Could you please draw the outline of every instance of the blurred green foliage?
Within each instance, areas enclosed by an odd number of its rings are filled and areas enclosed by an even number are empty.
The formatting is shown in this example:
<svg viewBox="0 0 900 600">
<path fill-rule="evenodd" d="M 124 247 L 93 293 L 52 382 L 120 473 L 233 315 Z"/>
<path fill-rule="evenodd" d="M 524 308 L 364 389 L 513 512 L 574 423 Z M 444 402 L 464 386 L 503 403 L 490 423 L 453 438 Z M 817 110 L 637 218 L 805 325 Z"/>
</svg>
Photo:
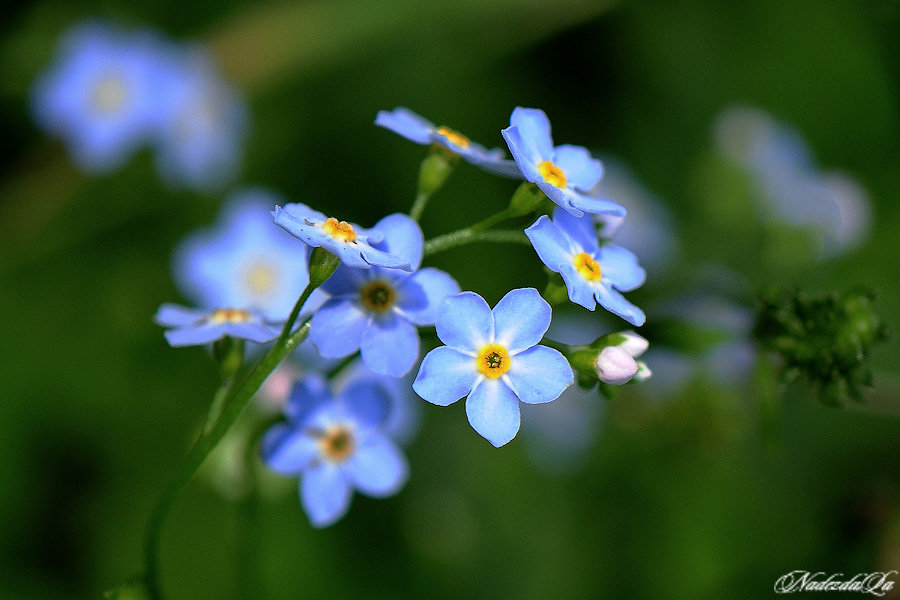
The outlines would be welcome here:
<svg viewBox="0 0 900 600">
<path fill-rule="evenodd" d="M 366 226 L 389 212 L 409 210 L 423 150 L 371 125 L 377 110 L 402 104 L 493 146 L 514 105 L 542 107 L 551 118 L 556 139 L 619 155 L 672 208 L 684 254 L 632 297 L 648 310 L 671 296 L 702 287 L 703 269 L 720 264 L 741 274 L 748 295 L 769 282 L 822 292 L 863 284 L 880 292 L 876 305 L 889 323 L 900 311 L 898 79 L 900 75 L 900 5 L 887 1 L 608 2 L 523 0 L 440 2 L 352 0 L 271 3 L 79 1 L 47 0 L 16 5 L 0 25 L 0 158 L 0 474 L 0 598 L 95 599 L 139 570 L 141 533 L 150 507 L 191 441 L 216 386 L 215 370 L 201 349 L 170 350 L 150 319 L 158 304 L 179 298 L 169 276 L 169 253 L 182 236 L 213 221 L 222 200 L 169 190 L 157 179 L 148 154 L 107 178 L 88 179 L 71 168 L 59 143 L 43 138 L 28 118 L 29 84 L 52 57 L 59 34 L 82 17 L 103 16 L 211 44 L 226 71 L 248 94 L 253 124 L 242 184 L 259 185 Z M 848 573 L 900 568 L 900 446 L 898 342 L 894 339 L 873 353 L 875 387 L 862 407 L 842 411 L 823 408 L 800 383 L 784 389 L 770 418 L 759 416 L 765 381 L 731 390 L 702 375 L 673 397 L 648 397 L 632 385 L 610 403 L 607 420 L 586 467 L 566 476 L 545 474 L 530 463 L 519 439 L 496 451 L 468 428 L 461 404 L 443 410 L 425 406 L 425 427 L 409 451 L 413 477 L 400 496 L 383 502 L 356 497 L 348 518 L 326 531 L 311 530 L 287 479 L 258 498 L 257 523 L 247 525 L 247 505 L 222 496 L 206 477 L 196 481 L 175 508 L 163 538 L 163 581 L 172 598 L 302 598 L 337 597 L 758 598 L 768 596 L 777 577 L 796 568 Z M 712 152 L 711 123 L 718 110 L 737 101 L 758 105 L 802 130 L 822 165 L 846 170 L 859 179 L 874 199 L 873 229 L 868 243 L 852 254 L 822 263 L 811 262 L 797 235 L 760 234 L 738 178 Z M 474 246 L 435 255 L 433 262 L 494 303 L 512 286 L 543 286 L 546 278 L 536 259 L 521 246 Z M 469 224 L 505 206 L 515 186 L 462 165 L 427 209 L 422 223 L 428 237 Z M 255 548 L 249 557 L 238 551 L 249 533 Z M 252 578 L 239 564 L 260 569 Z"/>
</svg>

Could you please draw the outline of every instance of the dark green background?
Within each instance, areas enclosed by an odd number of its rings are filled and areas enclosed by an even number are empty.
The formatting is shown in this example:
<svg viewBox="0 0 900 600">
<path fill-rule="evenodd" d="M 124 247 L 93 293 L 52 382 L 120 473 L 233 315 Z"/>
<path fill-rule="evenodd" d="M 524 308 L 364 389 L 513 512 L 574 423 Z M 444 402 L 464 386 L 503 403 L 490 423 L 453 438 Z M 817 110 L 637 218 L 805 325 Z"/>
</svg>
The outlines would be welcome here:
<svg viewBox="0 0 900 600">
<path fill-rule="evenodd" d="M 227 74 L 246 92 L 253 122 L 241 184 L 263 185 L 295 200 L 366 225 L 391 212 L 408 210 L 423 149 L 371 125 L 376 111 L 402 104 L 493 146 L 514 105 L 542 107 L 553 121 L 556 143 L 575 143 L 620 156 L 644 183 L 669 203 L 685 254 L 631 297 L 649 311 L 679 293 L 711 289 L 698 273 L 719 262 L 745 275 L 749 290 L 770 283 L 824 292 L 862 283 L 879 291 L 878 309 L 890 324 L 900 308 L 898 241 L 900 42 L 900 5 L 886 1 L 595 2 L 370 0 L 243 4 L 236 2 L 28 2 L 5 14 L 0 30 L 0 529 L 0 598 L 93 599 L 140 569 L 140 536 L 153 501 L 184 453 L 216 387 L 215 373 L 201 349 L 170 350 L 150 318 L 160 303 L 179 299 L 169 276 L 170 251 L 185 234 L 213 222 L 224 195 L 201 196 L 167 189 L 157 178 L 148 152 L 110 176 L 88 179 L 70 165 L 60 144 L 44 138 L 29 119 L 28 86 L 52 58 L 57 37 L 73 22 L 91 15 L 157 28 L 178 39 L 210 42 Z M 777 577 L 796 569 L 847 573 L 900 568 L 900 445 L 898 344 L 896 338 L 875 352 L 876 386 L 866 407 L 838 411 L 820 406 L 802 385 L 784 389 L 775 426 L 762 428 L 755 385 L 724 389 L 701 377 L 674 398 L 645 397 L 632 386 L 615 401 L 585 467 L 563 478 L 534 469 L 519 439 L 497 451 L 470 430 L 460 404 L 448 409 L 424 406 L 425 427 L 409 451 L 413 477 L 398 497 L 378 502 L 357 496 L 346 519 L 324 531 L 311 530 L 291 488 L 259 503 L 253 580 L 239 568 L 242 510 L 200 477 L 179 501 L 163 535 L 163 579 L 172 598 L 229 598 L 243 588 L 247 598 L 429 597 L 554 598 L 767 598 Z M 870 240 L 855 253 L 825 263 L 808 261 L 794 232 L 761 245 L 742 182 L 715 157 L 710 126 L 719 109 L 737 102 L 756 104 L 801 130 L 823 168 L 839 168 L 855 176 L 872 195 L 874 219 Z M 472 246 L 437 256 L 432 263 L 453 272 L 464 289 L 480 291 L 492 304 L 510 287 L 543 286 L 545 276 L 530 249 Z M 456 173 L 422 219 L 426 237 L 463 226 L 503 207 L 515 185 L 464 166 Z"/>
</svg>

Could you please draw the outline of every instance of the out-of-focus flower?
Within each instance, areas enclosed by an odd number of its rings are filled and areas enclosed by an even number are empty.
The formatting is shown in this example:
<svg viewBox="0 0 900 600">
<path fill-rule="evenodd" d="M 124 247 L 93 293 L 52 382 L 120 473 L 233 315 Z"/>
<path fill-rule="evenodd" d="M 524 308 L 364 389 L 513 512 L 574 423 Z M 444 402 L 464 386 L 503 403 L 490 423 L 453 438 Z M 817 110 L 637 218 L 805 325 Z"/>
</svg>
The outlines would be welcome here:
<svg viewBox="0 0 900 600">
<path fill-rule="evenodd" d="M 210 57 L 203 50 L 193 49 L 186 51 L 179 49 L 170 58 L 161 96 L 162 119 L 155 137 L 158 167 L 163 177 L 175 184 L 198 190 L 217 189 L 235 178 L 240 166 L 248 123 L 247 112 L 242 99 L 220 74 Z"/>
<path fill-rule="evenodd" d="M 824 256 L 848 250 L 860 244 L 868 234 L 871 217 L 868 198 L 861 186 L 846 175 L 835 172 L 821 172 L 815 165 L 809 148 L 799 132 L 779 122 L 763 110 L 747 107 L 733 107 L 723 111 L 716 120 L 715 135 L 720 151 L 730 160 L 748 171 L 767 214 L 788 225 L 812 229 L 822 237 Z"/>
<path fill-rule="evenodd" d="M 627 209 L 616 203 L 605 199 L 588 196 L 587 192 L 595 186 L 603 175 L 603 167 L 600 161 L 593 158 L 588 150 L 580 146 L 564 145 L 554 147 L 549 120 L 542 110 L 517 107 L 512 113 L 509 127 L 501 130 L 515 161 L 526 180 L 535 184 L 554 202 L 576 216 L 582 216 L 585 212 L 625 216 Z"/>
<path fill-rule="evenodd" d="M 204 345 L 226 337 L 244 339 L 263 344 L 274 339 L 280 334 L 280 328 L 265 320 L 261 314 L 242 309 L 221 308 L 210 311 L 193 309 L 171 304 L 163 304 L 153 318 L 159 326 L 170 327 L 163 333 L 167 341 L 173 347 Z"/>
<path fill-rule="evenodd" d="M 308 249 L 271 222 L 270 207 L 280 199 L 267 191 L 256 189 L 249 189 L 234 193 L 219 221 L 213 228 L 195 233 L 183 242 L 175 252 L 174 267 L 176 280 L 183 292 L 197 304 L 204 307 L 228 306 L 258 311 L 274 320 L 287 318 L 294 304 L 309 281 L 307 266 Z M 306 307 L 313 307 L 321 303 L 325 296 L 318 292 L 308 302 Z"/>
<path fill-rule="evenodd" d="M 365 364 L 375 372 L 396 377 L 404 375 L 412 368 L 419 356 L 419 339 L 416 325 L 434 325 L 440 303 L 448 296 L 460 292 L 455 280 L 444 272 L 433 268 L 417 270 L 422 260 L 424 240 L 421 230 L 414 220 L 404 215 L 394 214 L 380 220 L 374 228 L 384 235 L 384 241 L 376 246 L 410 265 L 413 273 L 378 267 L 360 269 L 341 265 L 332 277 L 321 288 L 332 296 L 313 316 L 309 336 L 324 358 L 346 357 L 360 349 Z"/>
<path fill-rule="evenodd" d="M 275 471 L 286 474 L 300 474 L 300 499 L 313 527 L 323 527 L 333 524 L 347 513 L 354 488 L 367 496 L 381 498 L 393 495 L 401 489 L 408 477 L 408 465 L 404 456 L 382 428 L 388 409 L 388 401 L 383 387 L 364 379 L 350 381 L 337 397 L 333 397 L 324 379 L 314 376 L 309 376 L 297 383 L 285 410 L 287 422 L 273 426 L 266 434 L 262 443 L 263 461 Z"/>
<path fill-rule="evenodd" d="M 570 300 L 592 311 L 597 303 L 636 326 L 643 325 L 646 319 L 643 311 L 624 298 L 619 292 L 635 290 L 645 282 L 646 272 L 638 265 L 637 258 L 626 249 L 613 245 L 599 246 L 592 219 L 585 217 L 575 217 L 558 207 L 554 211 L 552 220 L 544 215 L 525 231 L 539 257 L 548 268 L 560 274 L 566 285 Z"/>
<path fill-rule="evenodd" d="M 41 127 L 65 141 L 74 161 L 87 172 L 97 173 L 109 172 L 124 163 L 151 135 L 160 122 L 162 106 L 160 92 L 166 71 L 161 41 L 146 32 L 126 33 L 103 23 L 91 22 L 75 26 L 62 39 L 56 63 L 36 83 L 33 93 L 33 107 L 36 120 Z"/>
<path fill-rule="evenodd" d="M 329 217 L 301 203 L 290 203 L 283 206 L 276 206 L 272 213 L 275 223 L 311 247 L 321 247 L 339 258 L 343 264 L 351 267 L 366 268 L 374 266 L 412 270 L 408 260 L 375 248 L 372 244 L 382 242 L 384 235 L 376 228 L 367 231 L 356 225 Z"/>
<path fill-rule="evenodd" d="M 510 290 L 498 303 L 492 311 L 483 298 L 472 292 L 464 292 L 445 299 L 436 323 L 437 336 L 446 344 L 428 353 L 423 360 L 413 387 L 422 398 L 437 405 L 446 406 L 467 395 L 466 412 L 471 426 L 493 445 L 499 447 L 511 441 L 519 430 L 520 422 L 519 401 L 531 404 L 550 402 L 559 396 L 574 380 L 573 372 L 564 356 L 555 350 L 539 344 L 551 321 L 551 308 L 534 288 Z"/>
<path fill-rule="evenodd" d="M 520 170 L 514 161 L 504 158 L 503 150 L 497 149 L 489 150 L 456 131 L 443 126 L 437 126 L 405 107 L 398 107 L 390 111 L 379 111 L 376 117 L 375 124 L 392 131 L 413 142 L 424 145 L 436 144 L 459 156 L 464 160 L 486 171 L 499 175 L 512 178 L 522 178 Z"/>
</svg>

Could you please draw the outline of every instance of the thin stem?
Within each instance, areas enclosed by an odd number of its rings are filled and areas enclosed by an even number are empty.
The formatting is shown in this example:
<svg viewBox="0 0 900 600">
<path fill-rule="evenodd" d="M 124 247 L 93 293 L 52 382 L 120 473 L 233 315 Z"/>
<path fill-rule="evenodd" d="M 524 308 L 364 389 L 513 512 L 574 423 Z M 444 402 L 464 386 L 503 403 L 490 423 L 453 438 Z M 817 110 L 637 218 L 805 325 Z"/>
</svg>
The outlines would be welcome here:
<svg viewBox="0 0 900 600">
<path fill-rule="evenodd" d="M 298 317 L 303 306 L 316 288 L 312 285 L 307 285 L 303 292 L 296 302 L 288 319 L 285 323 L 277 341 L 276 346 L 284 344 L 290 335 L 293 326 Z"/>
<path fill-rule="evenodd" d="M 230 380 L 222 383 L 216 392 L 211 403 L 210 408 L 205 418 L 201 432 L 200 437 L 205 436 L 213 426 L 221 413 L 223 406 L 228 394 L 232 381 Z"/>
<path fill-rule="evenodd" d="M 420 192 L 417 194 L 409 214 L 414 221 L 419 221 L 432 195 Z"/>
<path fill-rule="evenodd" d="M 193 478 L 198 469 L 232 426 L 265 380 L 283 359 L 294 350 L 307 337 L 309 329 L 309 318 L 293 335 L 283 341 L 279 339 L 272 348 L 250 371 L 239 385 L 232 387 L 226 397 L 222 412 L 208 433 L 197 440 L 155 506 L 146 529 L 144 548 L 145 570 L 144 579 L 148 594 L 155 600 L 160 600 L 162 596 L 159 580 L 159 544 L 163 524 L 179 494 Z M 309 285 L 297 305 L 302 305 L 304 300 L 311 292 Z"/>
<path fill-rule="evenodd" d="M 426 242 L 424 254 L 427 256 L 456 247 L 476 242 L 529 243 L 521 232 L 504 230 L 500 231 L 486 231 L 492 226 L 513 216 L 507 209 L 493 215 L 474 225 L 432 238 Z"/>
</svg>

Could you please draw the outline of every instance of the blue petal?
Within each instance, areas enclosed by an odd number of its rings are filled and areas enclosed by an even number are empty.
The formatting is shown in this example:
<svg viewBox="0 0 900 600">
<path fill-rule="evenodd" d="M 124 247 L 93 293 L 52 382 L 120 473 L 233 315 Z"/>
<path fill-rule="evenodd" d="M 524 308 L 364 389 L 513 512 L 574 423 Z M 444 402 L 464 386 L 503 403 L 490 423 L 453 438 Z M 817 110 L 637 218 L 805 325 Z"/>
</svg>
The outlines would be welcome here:
<svg viewBox="0 0 900 600">
<path fill-rule="evenodd" d="M 479 376 L 473 357 L 465 355 L 450 347 L 442 346 L 431 351 L 424 357 L 413 385 L 414 392 L 427 401 L 440 406 L 450 405 L 469 393 L 472 389 Z"/>
<path fill-rule="evenodd" d="M 551 307 L 534 287 L 510 290 L 497 304 L 492 311 L 495 325 L 495 341 L 506 348 L 511 353 L 519 352 L 538 344 L 549 327 L 551 320 Z"/>
<path fill-rule="evenodd" d="M 310 469 L 303 474 L 300 484 L 300 491 L 302 504 L 313 526 L 319 528 L 333 524 L 345 515 L 350 505 L 352 489 L 340 468 L 328 463 L 324 463 L 316 468 Z"/>
<path fill-rule="evenodd" d="M 603 167 L 601 162 L 593 158 L 587 148 L 571 145 L 562 145 L 555 148 L 554 161 L 564 172 L 569 186 L 585 191 L 592 189 L 603 176 Z"/>
<path fill-rule="evenodd" d="M 340 392 L 340 397 L 343 401 L 359 426 L 357 429 L 364 430 L 370 430 L 382 426 L 387 418 L 392 404 L 390 390 L 374 376 L 364 377 L 353 378 Z"/>
<path fill-rule="evenodd" d="M 307 417 L 319 408 L 333 400 L 330 389 L 325 379 L 318 374 L 310 373 L 295 383 L 291 390 L 289 398 L 284 409 L 284 413 L 295 425 L 301 425 L 305 423 Z"/>
<path fill-rule="evenodd" d="M 443 301 L 449 296 L 459 293 L 460 289 L 458 283 L 448 274 L 435 268 L 424 268 L 410 275 L 398 286 L 396 306 L 406 318 L 416 325 L 433 325 L 437 318 L 439 309 Z"/>
<path fill-rule="evenodd" d="M 606 199 L 594 197 L 573 191 L 569 191 L 568 196 L 570 205 L 576 209 L 587 213 L 609 215 L 620 217 L 625 217 L 627 213 L 626 209 L 622 205 Z M 571 210 L 569 212 L 578 216 L 582 216 Z"/>
<path fill-rule="evenodd" d="M 541 179 L 538 170 L 538 166 L 544 159 L 533 146 L 529 141 L 525 139 L 519 129 L 515 126 L 511 126 L 501 131 L 502 136 L 507 143 L 509 149 L 522 175 L 527 181 L 536 182 Z"/>
<path fill-rule="evenodd" d="M 596 287 L 581 276 L 573 265 L 569 263 L 562 266 L 559 272 L 566 286 L 569 298 L 572 302 L 592 311 L 595 309 L 596 303 L 595 299 Z"/>
<path fill-rule="evenodd" d="M 468 396 L 466 403 L 466 414 L 473 429 L 496 447 L 501 447 L 513 439 L 520 428 L 520 415 L 518 399 L 512 390 L 500 379 L 483 379 Z"/>
<path fill-rule="evenodd" d="M 404 107 L 398 107 L 391 111 L 379 111 L 376 117 L 375 124 L 390 130 L 413 142 L 425 145 L 431 143 L 431 135 L 435 128 L 433 124 L 412 111 Z"/>
<path fill-rule="evenodd" d="M 325 214 L 314 209 L 302 203 L 289 203 L 280 208 L 276 204 L 273 217 L 277 218 L 282 212 L 284 217 L 290 217 L 298 221 L 303 222 L 307 220 L 315 222 L 324 222 L 327 218 Z"/>
<path fill-rule="evenodd" d="M 571 240 L 563 233 L 561 228 L 543 214 L 537 221 L 524 231 L 541 260 L 548 268 L 555 272 L 559 272 L 562 265 L 571 264 L 574 252 L 571 246 Z"/>
<path fill-rule="evenodd" d="M 248 322 L 244 323 L 223 323 L 226 335 L 236 338 L 244 339 L 258 343 L 266 343 L 276 338 L 280 333 L 279 329 L 261 322 Z"/>
<path fill-rule="evenodd" d="M 387 216 L 378 221 L 374 228 L 383 233 L 383 241 L 374 246 L 394 256 L 404 259 L 409 265 L 411 270 L 415 271 L 421 264 L 424 246 L 424 237 L 421 229 L 415 221 L 406 215 L 396 213 Z"/>
<path fill-rule="evenodd" d="M 516 127 L 525 141 L 532 149 L 530 155 L 539 157 L 543 160 L 550 160 L 553 156 L 553 146 L 550 122 L 543 110 L 516 107 L 512 113 L 510 120 L 510 125 Z"/>
<path fill-rule="evenodd" d="M 644 312 L 639 308 L 628 301 L 618 292 L 607 285 L 602 285 L 595 287 L 595 296 L 598 302 L 609 311 L 619 316 L 635 326 L 640 326 L 644 324 L 646 320 Z"/>
<path fill-rule="evenodd" d="M 646 276 L 644 269 L 639 266 L 637 257 L 631 252 L 624 248 L 614 245 L 601 247 L 596 258 L 601 267 L 603 279 L 610 283 L 617 289 L 624 292 L 630 291 L 639 287 L 644 283 Z"/>
<path fill-rule="evenodd" d="M 370 266 L 377 266 L 408 271 L 412 270 L 408 260 L 382 251 L 364 243 L 346 244 L 346 250 L 339 254 L 342 260 L 351 265 L 363 267 Z M 357 254 L 362 263 L 356 262 Z"/>
<path fill-rule="evenodd" d="M 332 296 L 355 296 L 359 290 L 369 279 L 372 274 L 370 269 L 362 269 L 349 267 L 341 263 L 332 275 L 320 288 Z"/>
<path fill-rule="evenodd" d="M 574 243 L 571 247 L 575 253 L 586 252 L 593 254 L 597 249 L 599 245 L 593 218 L 589 216 L 578 217 L 574 216 L 562 207 L 557 207 L 553 213 L 553 220 Z"/>
<path fill-rule="evenodd" d="M 187 308 L 179 305 L 171 304 L 166 303 L 160 306 L 153 318 L 154 322 L 160 326 L 167 327 L 183 326 L 193 324 L 207 317 L 208 313 L 200 310 Z"/>
<path fill-rule="evenodd" d="M 397 493 L 407 481 L 409 472 L 407 461 L 402 453 L 387 436 L 379 434 L 374 434 L 364 439 L 357 448 L 353 455 L 344 466 L 348 478 L 359 491 L 366 495 L 378 498 L 387 497 Z"/>
<path fill-rule="evenodd" d="M 362 359 L 369 368 L 378 373 L 395 377 L 400 377 L 406 374 L 414 365 L 419 355 L 419 338 L 416 328 L 405 319 L 393 312 L 371 319 L 361 339 L 361 351 Z"/>
<path fill-rule="evenodd" d="M 511 366 L 506 375 L 513 390 L 521 401 L 530 404 L 536 404 L 549 402 L 555 399 L 574 382 L 573 372 L 566 358 L 559 351 L 539 345 L 517 354 L 510 359 Z"/>
<path fill-rule="evenodd" d="M 463 292 L 446 298 L 442 305 L 435 325 L 437 335 L 446 345 L 468 353 L 476 353 L 485 345 L 492 342 L 494 335 L 494 327 L 493 318 L 490 308 L 481 296 L 473 292 Z"/>
<path fill-rule="evenodd" d="M 472 148 L 473 144 L 469 149 L 469 151 L 460 153 L 464 160 L 480 168 L 485 171 L 501 176 L 514 179 L 522 179 L 523 175 L 517 163 L 513 160 L 504 159 L 502 155 L 495 155 L 491 152 L 484 152 L 480 145 L 477 150 Z"/>
<path fill-rule="evenodd" d="M 225 329 L 222 324 L 203 323 L 195 326 L 188 326 L 176 329 L 170 329 L 164 332 L 165 337 L 170 346 L 175 347 L 202 345 L 218 340 L 226 335 Z"/>
<path fill-rule="evenodd" d="M 285 424 L 276 424 L 268 430 L 261 441 L 261 454 L 263 462 L 270 468 L 280 473 L 289 474 L 298 473 L 308 467 L 319 455 L 319 449 L 317 441 L 301 430 Z"/>
<path fill-rule="evenodd" d="M 326 221 L 325 215 L 302 204 L 292 203 L 281 207 L 276 205 L 272 213 L 274 223 L 286 230 L 290 234 L 312 247 L 319 247 L 322 243 L 325 236 L 317 226 L 311 223 Z"/>
<path fill-rule="evenodd" d="M 359 349 L 362 335 L 368 325 L 370 317 L 363 312 L 361 308 L 351 301 L 343 298 L 333 298 L 325 303 L 314 315 L 310 327 L 310 337 L 322 356 L 329 358 L 337 358 L 349 355 Z"/>
</svg>

